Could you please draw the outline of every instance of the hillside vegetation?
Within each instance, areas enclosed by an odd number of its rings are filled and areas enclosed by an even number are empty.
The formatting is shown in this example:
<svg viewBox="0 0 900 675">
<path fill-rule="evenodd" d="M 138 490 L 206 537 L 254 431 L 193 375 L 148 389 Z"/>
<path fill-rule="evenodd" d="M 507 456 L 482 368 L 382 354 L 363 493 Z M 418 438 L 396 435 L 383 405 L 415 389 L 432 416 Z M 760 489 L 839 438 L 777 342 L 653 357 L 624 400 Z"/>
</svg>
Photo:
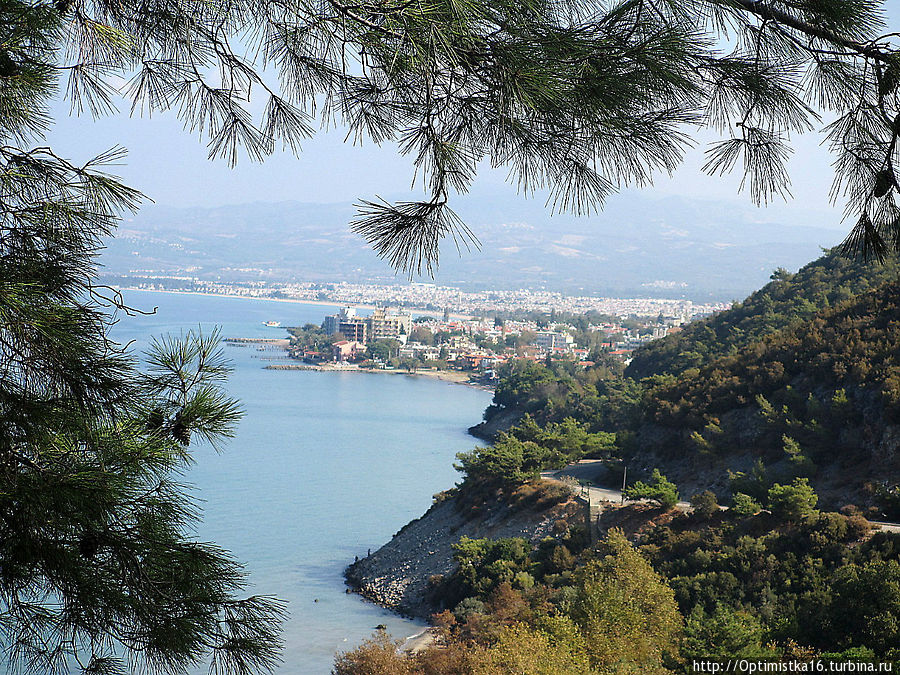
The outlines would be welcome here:
<svg viewBox="0 0 900 675">
<path fill-rule="evenodd" d="M 729 310 L 687 325 L 683 331 L 652 342 L 637 350 L 626 371 L 627 376 L 636 379 L 662 374 L 677 374 L 720 357 L 734 354 L 741 348 L 770 334 L 810 318 L 818 312 L 875 289 L 888 282 L 900 280 L 900 264 L 894 259 L 882 264 L 851 259 L 831 251 L 824 256 L 806 265 L 793 275 L 780 268 L 772 276 L 772 281 Z"/>
<path fill-rule="evenodd" d="M 382 671 L 435 675 L 458 673 L 688 673 L 696 657 L 777 658 L 783 660 L 900 658 L 900 533 L 872 531 L 867 518 L 900 520 L 900 285 L 897 264 L 878 266 L 844 260 L 829 254 L 793 275 L 777 271 L 771 283 L 737 306 L 643 349 L 626 370 L 602 359 L 586 369 L 570 362 L 514 362 L 505 367 L 486 420 L 517 412 L 522 420 L 489 445 L 457 456 L 462 479 L 447 495 L 461 512 L 477 519 L 485 504 L 540 490 L 539 472 L 585 458 L 600 459 L 609 484 L 620 485 L 627 466 L 626 499 L 645 501 L 632 507 L 606 504 L 599 520 L 559 519 L 544 540 L 463 538 L 452 546 L 455 567 L 428 580 L 441 646 L 407 659 L 382 637 L 338 659 L 335 673 L 350 675 Z M 690 499 L 690 514 L 674 509 L 679 499 Z M 587 527 L 607 535 L 598 545 Z"/>
<path fill-rule="evenodd" d="M 741 515 L 734 510 L 715 514 L 668 514 L 644 505 L 608 509 L 599 523 L 607 535 L 597 546 L 588 546 L 578 526 L 555 528 L 556 534 L 536 544 L 518 536 L 493 540 L 462 537 L 454 547 L 455 572 L 430 578 L 431 593 L 447 609 L 433 616 L 440 645 L 407 657 L 384 634 L 336 660 L 337 675 L 407 674 L 412 675 L 456 675 L 460 673 L 548 675 L 607 675 L 633 673 L 691 673 L 694 658 L 731 658 L 796 660 L 873 658 L 897 660 L 900 629 L 895 618 L 900 610 L 900 534 L 870 533 L 868 523 L 856 514 L 810 513 L 796 522 L 786 522 L 772 514 Z"/>
<path fill-rule="evenodd" d="M 739 464 L 750 458 L 761 460 L 774 478 L 785 480 L 798 476 L 808 477 L 833 500 L 859 501 L 866 499 L 867 484 L 896 480 L 900 471 L 896 454 L 900 432 L 900 285 L 893 283 L 855 297 L 747 345 L 735 353 L 683 371 L 680 376 L 645 380 L 636 445 L 642 455 L 653 454 L 681 469 L 674 474 L 693 472 L 705 465 L 705 473 L 720 465 Z"/>
<path fill-rule="evenodd" d="M 569 418 L 590 432 L 611 434 L 614 440 L 605 444 L 609 453 L 583 454 L 627 463 L 635 479 L 648 476 L 653 468 L 661 468 L 689 491 L 711 488 L 722 498 L 729 499 L 733 485 L 755 472 L 756 492 L 762 494 L 774 483 L 807 477 L 822 495 L 824 505 L 839 506 L 849 503 L 880 509 L 880 517 L 900 517 L 900 464 L 897 457 L 900 434 L 900 292 L 898 264 L 863 263 L 828 254 L 792 275 L 779 270 L 772 281 L 736 307 L 686 327 L 683 331 L 645 346 L 623 373 L 608 362 L 583 370 L 570 363 L 516 363 L 508 367 L 485 417 L 513 408 L 528 413 L 539 425 L 558 424 Z"/>
</svg>

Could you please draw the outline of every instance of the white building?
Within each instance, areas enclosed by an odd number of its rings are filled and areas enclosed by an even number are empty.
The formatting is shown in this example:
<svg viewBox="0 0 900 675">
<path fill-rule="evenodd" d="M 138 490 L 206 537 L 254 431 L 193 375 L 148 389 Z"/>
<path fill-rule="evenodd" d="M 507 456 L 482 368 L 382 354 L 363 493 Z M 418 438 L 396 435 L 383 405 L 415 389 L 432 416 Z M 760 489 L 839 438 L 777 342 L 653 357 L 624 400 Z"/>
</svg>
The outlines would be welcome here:
<svg viewBox="0 0 900 675">
<path fill-rule="evenodd" d="M 570 350 L 574 345 L 574 339 L 570 334 L 556 331 L 538 331 L 531 344 L 545 351 L 562 350 Z"/>
</svg>

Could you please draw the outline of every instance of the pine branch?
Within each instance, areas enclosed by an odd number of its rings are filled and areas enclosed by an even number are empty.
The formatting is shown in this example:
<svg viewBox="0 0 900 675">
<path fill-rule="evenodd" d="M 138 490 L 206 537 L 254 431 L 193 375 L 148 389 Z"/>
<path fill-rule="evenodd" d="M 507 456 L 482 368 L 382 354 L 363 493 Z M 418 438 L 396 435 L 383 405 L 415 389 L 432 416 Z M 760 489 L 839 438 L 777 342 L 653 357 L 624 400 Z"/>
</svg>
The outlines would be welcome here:
<svg viewBox="0 0 900 675">
<path fill-rule="evenodd" d="M 814 25 L 761 0 L 707 0 L 712 3 L 724 7 L 735 6 L 764 20 L 771 20 L 800 32 L 812 38 L 816 38 L 849 50 L 854 53 L 883 63 L 888 65 L 896 62 L 896 52 L 879 46 L 876 41 L 865 43 L 849 39 L 821 26 Z"/>
</svg>

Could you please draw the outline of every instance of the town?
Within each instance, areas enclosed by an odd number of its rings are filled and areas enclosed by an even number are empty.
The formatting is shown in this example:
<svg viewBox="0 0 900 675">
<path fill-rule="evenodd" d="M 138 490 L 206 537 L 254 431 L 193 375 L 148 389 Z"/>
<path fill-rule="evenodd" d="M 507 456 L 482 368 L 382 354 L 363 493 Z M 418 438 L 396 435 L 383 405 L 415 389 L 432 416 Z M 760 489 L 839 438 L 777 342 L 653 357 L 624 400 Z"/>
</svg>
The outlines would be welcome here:
<svg viewBox="0 0 900 675">
<path fill-rule="evenodd" d="M 453 370 L 467 372 L 472 380 L 488 384 L 498 379 L 500 368 L 511 359 L 566 360 L 578 367 L 593 365 L 598 359 L 612 357 L 627 364 L 634 349 L 646 342 L 680 330 L 682 325 L 696 316 L 658 312 L 655 316 L 633 314 L 620 316 L 590 312 L 579 314 L 555 311 L 513 314 L 495 313 L 491 316 L 460 318 L 445 310 L 440 316 L 420 315 L 414 318 L 410 310 L 394 307 L 377 307 L 366 316 L 349 304 L 335 314 L 326 316 L 321 325 L 309 324 L 291 329 L 291 356 L 310 365 L 336 364 L 342 366 L 382 369 L 429 370 Z"/>
<path fill-rule="evenodd" d="M 142 275 L 104 278 L 121 289 L 188 292 L 262 299 L 274 299 L 324 303 L 340 306 L 362 306 L 403 307 L 416 311 L 441 313 L 447 308 L 451 314 L 484 316 L 499 313 L 534 312 L 566 312 L 576 314 L 594 312 L 616 316 L 656 317 L 660 312 L 667 316 L 691 319 L 729 308 L 730 302 L 700 302 L 686 298 L 645 297 L 627 298 L 567 295 L 553 290 L 535 289 L 465 291 L 458 288 L 431 283 L 411 282 L 403 284 L 355 284 L 343 282 L 327 283 L 296 283 L 211 281 L 185 276 Z"/>
</svg>

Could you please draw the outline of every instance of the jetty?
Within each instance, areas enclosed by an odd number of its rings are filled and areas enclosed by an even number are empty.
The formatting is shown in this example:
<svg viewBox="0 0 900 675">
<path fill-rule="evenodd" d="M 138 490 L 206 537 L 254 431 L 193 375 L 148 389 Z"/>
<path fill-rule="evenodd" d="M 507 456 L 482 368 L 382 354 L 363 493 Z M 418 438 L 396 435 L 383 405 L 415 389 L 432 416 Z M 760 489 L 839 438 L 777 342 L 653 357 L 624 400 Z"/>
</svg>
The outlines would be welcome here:
<svg viewBox="0 0 900 675">
<path fill-rule="evenodd" d="M 246 338 L 228 337 L 230 338 L 225 338 L 221 341 L 228 343 L 237 343 L 241 344 L 250 343 L 258 344 L 281 345 L 287 346 L 290 342 L 289 338 Z"/>
</svg>

